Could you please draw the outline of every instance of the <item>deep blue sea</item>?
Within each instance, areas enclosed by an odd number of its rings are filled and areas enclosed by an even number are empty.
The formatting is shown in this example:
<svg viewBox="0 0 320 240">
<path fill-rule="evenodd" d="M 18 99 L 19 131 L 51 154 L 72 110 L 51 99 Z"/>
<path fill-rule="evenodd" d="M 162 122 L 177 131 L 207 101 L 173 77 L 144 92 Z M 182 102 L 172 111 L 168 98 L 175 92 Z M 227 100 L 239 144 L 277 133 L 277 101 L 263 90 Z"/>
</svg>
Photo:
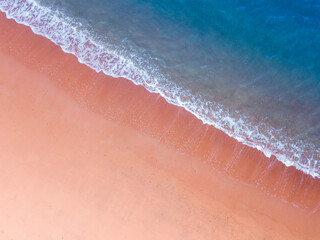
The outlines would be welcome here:
<svg viewBox="0 0 320 240">
<path fill-rule="evenodd" d="M 169 102 L 183 107 L 198 117 L 205 123 L 213 125 L 245 144 L 259 149 L 269 156 L 274 155 L 288 166 L 292 165 L 311 175 L 320 177 L 320 1 L 314 0 L 127 0 L 0 0 L 0 9 L 6 12 L 7 16 L 32 27 L 33 31 L 49 38 L 62 47 L 64 51 L 75 54 L 80 61 L 99 71 L 117 77 L 121 76 L 144 86 L 150 91 L 159 93 Z"/>
</svg>

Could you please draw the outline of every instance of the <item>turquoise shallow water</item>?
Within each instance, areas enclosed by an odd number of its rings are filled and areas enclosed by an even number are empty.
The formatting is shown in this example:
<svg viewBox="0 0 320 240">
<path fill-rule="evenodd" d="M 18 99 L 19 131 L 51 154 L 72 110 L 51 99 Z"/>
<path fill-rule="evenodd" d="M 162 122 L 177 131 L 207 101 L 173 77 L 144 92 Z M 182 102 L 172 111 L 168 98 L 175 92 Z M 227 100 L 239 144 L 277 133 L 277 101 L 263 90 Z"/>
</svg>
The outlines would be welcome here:
<svg viewBox="0 0 320 240">
<path fill-rule="evenodd" d="M 281 161 L 288 165 L 293 165 L 311 175 L 320 177 L 320 2 L 304 0 L 291 1 L 277 0 L 259 0 L 255 1 L 237 0 L 148 0 L 93 0 L 89 1 L 81 0 L 16 0 L 12 1 L 0 0 L 0 7 L 9 16 L 24 24 L 31 26 L 36 33 L 41 34 L 53 40 L 66 51 L 75 54 L 80 61 L 99 71 L 115 76 L 123 76 L 146 87 L 150 91 L 161 93 L 169 102 L 184 107 L 206 123 L 213 125 L 247 145 L 255 147 L 264 152 L 267 156 L 274 155 Z"/>
</svg>

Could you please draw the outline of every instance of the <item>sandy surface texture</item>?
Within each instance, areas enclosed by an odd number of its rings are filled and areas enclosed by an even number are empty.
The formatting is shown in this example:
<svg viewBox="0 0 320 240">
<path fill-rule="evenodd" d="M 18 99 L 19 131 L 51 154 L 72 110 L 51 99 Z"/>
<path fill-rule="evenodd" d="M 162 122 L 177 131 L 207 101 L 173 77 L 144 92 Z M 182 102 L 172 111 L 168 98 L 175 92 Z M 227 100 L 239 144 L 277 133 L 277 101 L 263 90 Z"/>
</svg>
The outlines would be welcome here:
<svg viewBox="0 0 320 240">
<path fill-rule="evenodd" d="M 76 58 L 64 52 L 48 40 L 32 33 L 30 29 L 7 19 L 0 14 L 0 180 L 0 239 L 24 240 L 65 239 L 183 239 L 246 240 L 297 239 L 320 240 L 319 181 L 311 178 L 292 168 L 286 168 L 274 159 L 267 159 L 259 151 L 243 146 L 216 129 L 204 125 L 182 109 L 170 105 L 157 95 L 148 93 L 144 88 L 136 86 L 124 79 L 116 79 L 97 73 L 77 62 Z"/>
</svg>

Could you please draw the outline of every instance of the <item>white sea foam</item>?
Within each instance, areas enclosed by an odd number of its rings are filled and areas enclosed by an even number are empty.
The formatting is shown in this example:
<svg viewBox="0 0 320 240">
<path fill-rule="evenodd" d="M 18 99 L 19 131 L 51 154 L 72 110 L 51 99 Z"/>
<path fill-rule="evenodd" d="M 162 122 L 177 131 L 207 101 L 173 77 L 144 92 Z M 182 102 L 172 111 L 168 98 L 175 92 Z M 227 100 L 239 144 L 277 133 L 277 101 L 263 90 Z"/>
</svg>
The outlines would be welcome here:
<svg viewBox="0 0 320 240">
<path fill-rule="evenodd" d="M 86 30 L 78 27 L 71 19 L 59 12 L 51 10 L 39 4 L 33 0 L 0 0 L 0 7 L 1 11 L 5 12 L 7 17 L 13 19 L 17 22 L 30 27 L 34 33 L 41 35 L 49 39 L 62 48 L 64 52 L 74 54 L 80 62 L 90 67 L 98 72 L 102 71 L 106 74 L 115 77 L 123 77 L 130 80 L 136 84 L 144 86 L 148 91 L 158 93 L 170 103 L 179 106 L 183 107 L 201 120 L 205 124 L 212 125 L 217 128 L 246 145 L 256 148 L 261 151 L 269 158 L 273 155 L 287 166 L 293 166 L 311 176 L 320 178 L 320 150 L 316 145 L 292 138 L 286 136 L 282 131 L 262 124 L 258 125 L 251 124 L 250 118 L 244 116 L 240 119 L 236 119 L 232 118 L 229 110 L 217 103 L 204 100 L 202 96 L 192 94 L 187 89 L 183 89 L 175 83 L 169 80 L 158 70 L 156 66 L 145 64 L 145 60 L 137 55 L 129 57 L 123 54 L 123 50 L 118 50 L 113 46 L 109 46 L 108 43 L 99 44 Z"/>
</svg>

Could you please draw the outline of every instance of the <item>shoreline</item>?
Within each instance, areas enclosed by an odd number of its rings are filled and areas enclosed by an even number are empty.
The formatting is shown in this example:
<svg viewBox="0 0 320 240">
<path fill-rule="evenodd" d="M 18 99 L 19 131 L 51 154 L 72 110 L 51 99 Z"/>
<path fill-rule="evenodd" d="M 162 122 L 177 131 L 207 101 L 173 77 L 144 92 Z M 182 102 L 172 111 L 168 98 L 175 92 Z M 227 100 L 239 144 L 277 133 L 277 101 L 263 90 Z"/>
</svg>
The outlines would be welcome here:
<svg viewBox="0 0 320 240">
<path fill-rule="evenodd" d="M 33 239 L 64 236 L 68 239 L 85 238 L 104 239 L 107 234 L 112 234 L 117 239 L 133 236 L 139 239 L 180 239 L 218 238 L 223 239 L 295 239 L 320 237 L 320 230 L 316 228 L 320 221 L 320 179 L 315 179 L 292 167 L 288 168 L 274 158 L 269 160 L 260 151 L 245 146 L 215 128 L 204 124 L 182 108 L 169 104 L 157 94 L 150 93 L 141 86 L 137 86 L 125 79 L 114 79 L 80 64 L 73 55 L 67 54 L 47 39 L 36 35 L 29 28 L 7 19 L 2 12 L 0 28 L 3 33 L 0 37 L 1 80 L 0 89 L 2 118 L 1 123 L 1 163 L 4 167 L 4 173 L 0 181 L 4 197 L 1 201 L 1 212 L 10 219 L 0 218 L 0 236 L 22 239 L 27 235 Z M 189 236 L 182 235 L 188 229 Z M 144 231 L 147 224 L 149 231 Z M 42 229 L 38 234 L 36 228 Z"/>
<path fill-rule="evenodd" d="M 63 16 L 55 13 L 31 0 L 24 0 L 16 5 L 15 1 L 11 3 L 4 1 L 0 8 L 5 12 L 9 18 L 13 18 L 17 22 L 32 28 L 33 32 L 49 39 L 62 48 L 64 52 L 77 56 L 79 62 L 83 63 L 98 72 L 102 71 L 107 75 L 115 77 L 123 76 L 131 81 L 135 84 L 144 86 L 150 92 L 157 92 L 166 99 L 166 101 L 174 105 L 182 107 L 199 119 L 205 124 L 207 123 L 215 128 L 220 130 L 245 145 L 259 150 L 267 157 L 275 157 L 288 167 L 292 166 L 315 178 L 319 178 L 318 167 L 318 161 L 319 151 L 315 144 L 311 143 L 296 144 L 297 140 L 287 136 L 286 142 L 279 141 L 277 135 L 286 136 L 285 134 L 279 134 L 280 129 L 276 130 L 271 127 L 262 131 L 254 134 L 245 130 L 248 127 L 255 132 L 254 127 L 249 123 L 234 127 L 234 123 L 242 122 L 234 119 L 225 112 L 228 115 L 217 113 L 220 111 L 203 110 L 209 112 L 210 117 L 193 109 L 203 105 L 203 101 L 179 101 L 185 98 L 184 94 L 176 94 L 172 92 L 168 94 L 161 88 L 170 89 L 180 88 L 172 82 L 167 82 L 164 76 L 160 73 L 145 72 L 145 69 L 136 68 L 130 59 L 123 58 L 122 55 L 104 48 L 93 40 L 85 33 L 80 30 L 73 24 L 68 21 L 65 21 Z M 221 109 L 220 105 L 212 102 L 208 104 L 217 109 Z M 273 132 L 269 136 L 262 133 Z M 161 84 L 157 84 L 158 81 L 165 82 Z M 275 143 L 272 139 L 277 139 Z M 287 145 L 286 147 L 277 147 Z M 27 13 L 26 15 L 20 12 Z M 232 129 L 235 128 L 235 133 Z"/>
</svg>

